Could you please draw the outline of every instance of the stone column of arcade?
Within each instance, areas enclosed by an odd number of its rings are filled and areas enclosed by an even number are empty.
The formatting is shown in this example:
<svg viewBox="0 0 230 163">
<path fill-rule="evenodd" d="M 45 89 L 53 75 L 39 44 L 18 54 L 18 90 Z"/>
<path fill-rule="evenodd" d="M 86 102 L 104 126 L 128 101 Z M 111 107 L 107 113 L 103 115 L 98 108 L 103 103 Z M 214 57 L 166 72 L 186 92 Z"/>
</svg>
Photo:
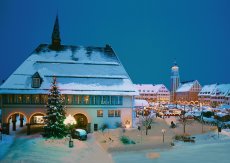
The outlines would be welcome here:
<svg viewBox="0 0 230 163">
<path fill-rule="evenodd" d="M 10 127 L 9 123 L 3 123 L 2 130 L 3 128 L 3 132 L 1 133 L 9 135 L 10 134 L 9 130 L 10 132 Z"/>
<path fill-rule="evenodd" d="M 18 115 L 15 114 L 13 115 L 12 116 L 12 125 L 13 123 L 12 130 L 15 131 L 16 131 L 16 121 L 17 123 L 16 116 Z"/>
<path fill-rule="evenodd" d="M 23 123 L 24 117 L 21 113 L 20 115 L 20 127 L 23 127 Z"/>
<path fill-rule="evenodd" d="M 31 131 L 31 124 L 29 123 L 26 124 L 27 128 L 27 135 L 30 135 Z"/>
</svg>

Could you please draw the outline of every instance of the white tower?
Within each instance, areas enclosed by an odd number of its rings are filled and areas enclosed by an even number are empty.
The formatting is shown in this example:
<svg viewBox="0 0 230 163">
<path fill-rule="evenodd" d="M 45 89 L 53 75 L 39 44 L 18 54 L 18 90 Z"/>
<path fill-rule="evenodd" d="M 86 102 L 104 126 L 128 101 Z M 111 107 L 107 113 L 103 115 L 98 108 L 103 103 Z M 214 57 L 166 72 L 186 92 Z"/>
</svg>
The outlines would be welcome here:
<svg viewBox="0 0 230 163">
<path fill-rule="evenodd" d="M 173 102 L 175 101 L 175 93 L 180 84 L 179 69 L 178 65 L 177 64 L 175 60 L 174 64 L 171 69 L 171 79 L 170 94 L 170 101 Z"/>
</svg>

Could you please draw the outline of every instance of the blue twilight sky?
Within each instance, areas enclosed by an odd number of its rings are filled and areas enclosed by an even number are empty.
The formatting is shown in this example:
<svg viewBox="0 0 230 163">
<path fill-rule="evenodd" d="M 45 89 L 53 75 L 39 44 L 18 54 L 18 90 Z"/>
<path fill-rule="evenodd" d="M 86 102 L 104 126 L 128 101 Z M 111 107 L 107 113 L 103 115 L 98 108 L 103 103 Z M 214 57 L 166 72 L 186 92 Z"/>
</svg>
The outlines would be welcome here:
<svg viewBox="0 0 230 163">
<path fill-rule="evenodd" d="M 40 43 L 50 43 L 55 16 L 58 11 L 62 44 L 103 46 L 108 43 L 112 46 L 128 72 L 134 83 L 163 83 L 169 86 L 170 78 L 170 69 L 175 57 L 180 68 L 181 81 L 186 80 L 197 79 L 202 84 L 217 83 L 230 83 L 230 8 L 230 0 L 120 0 L 49 0 L 0 0 L 0 79 L 6 79 L 30 54 Z"/>
</svg>

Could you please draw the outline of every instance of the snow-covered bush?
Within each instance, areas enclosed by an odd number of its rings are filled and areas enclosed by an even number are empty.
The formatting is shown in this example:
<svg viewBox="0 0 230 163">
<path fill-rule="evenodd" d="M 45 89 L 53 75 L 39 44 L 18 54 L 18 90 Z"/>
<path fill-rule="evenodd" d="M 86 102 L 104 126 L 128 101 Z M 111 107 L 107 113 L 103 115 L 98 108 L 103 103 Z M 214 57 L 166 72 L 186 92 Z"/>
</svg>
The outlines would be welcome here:
<svg viewBox="0 0 230 163">
<path fill-rule="evenodd" d="M 214 116 L 214 113 L 210 111 L 206 111 L 208 112 L 204 112 L 202 113 L 204 117 L 211 118 L 209 117 Z"/>
<path fill-rule="evenodd" d="M 128 137 L 126 136 L 122 136 L 121 135 L 120 140 L 123 144 L 137 144 L 135 142 Z"/>
<path fill-rule="evenodd" d="M 226 115 L 221 117 L 217 116 L 216 115 L 216 119 L 223 122 L 227 122 L 230 121 L 230 115 Z"/>
<path fill-rule="evenodd" d="M 122 128 L 123 126 L 122 127 L 122 122 L 115 122 L 116 129 L 117 128 Z"/>
<path fill-rule="evenodd" d="M 108 129 L 108 124 L 104 124 L 106 123 L 102 124 L 101 129 L 101 130 L 103 133 L 105 129 Z"/>
</svg>

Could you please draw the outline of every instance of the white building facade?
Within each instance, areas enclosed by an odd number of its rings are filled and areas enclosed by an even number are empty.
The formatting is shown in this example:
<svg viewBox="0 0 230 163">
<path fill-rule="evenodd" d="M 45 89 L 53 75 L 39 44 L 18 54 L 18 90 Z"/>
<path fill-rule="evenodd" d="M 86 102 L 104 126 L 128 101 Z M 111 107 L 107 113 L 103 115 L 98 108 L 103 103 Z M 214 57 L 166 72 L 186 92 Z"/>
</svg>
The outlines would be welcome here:
<svg viewBox="0 0 230 163">
<path fill-rule="evenodd" d="M 0 97 L 1 101 L 0 106 L 2 110 L 2 121 L 5 132 L 9 134 L 9 127 L 11 122 L 14 130 L 16 130 L 16 122 L 20 117 L 20 127 L 27 124 L 27 133 L 30 134 L 30 126 L 36 123 L 38 118 L 46 114 L 46 106 L 48 98 L 48 94 L 54 75 L 56 78 L 67 109 L 67 117 L 70 113 L 78 122 L 78 127 L 86 129 L 90 132 L 98 130 L 103 124 L 107 124 L 111 128 L 115 128 L 115 123 L 118 122 L 128 126 L 133 126 L 133 113 L 135 96 L 138 94 L 129 76 L 111 46 L 107 45 L 104 47 L 61 45 L 60 33 L 59 32 L 58 18 L 56 18 L 52 38 L 52 44 L 40 44 L 32 53 L 0 87 Z"/>
<path fill-rule="evenodd" d="M 165 103 L 169 103 L 170 101 L 170 93 L 169 91 L 164 84 L 155 84 L 157 85 L 151 84 L 136 84 L 135 86 L 136 88 L 139 92 L 139 96 L 136 96 L 137 99 L 143 99 L 148 101 L 149 102 Z"/>
<path fill-rule="evenodd" d="M 230 105 L 230 89 L 225 98 L 225 103 L 228 105 Z"/>
<path fill-rule="evenodd" d="M 203 104 L 203 105 L 207 105 L 215 107 L 219 106 L 223 104 L 225 104 L 229 105 L 230 103 L 230 97 L 229 99 L 230 93 L 230 84 L 213 84 L 209 85 L 205 85 L 202 89 L 199 94 L 199 102 Z"/>
<path fill-rule="evenodd" d="M 211 102 L 210 105 L 214 107 L 215 107 L 219 106 L 223 104 L 227 104 L 228 103 L 228 99 L 230 88 L 230 84 L 218 84 L 214 89 L 212 93 L 211 92 L 210 101 Z"/>
<path fill-rule="evenodd" d="M 217 84 L 213 84 L 209 85 L 205 85 L 203 86 L 201 91 L 199 92 L 198 96 L 199 102 L 203 104 L 203 105 L 207 105 L 210 106 L 211 104 L 211 95 L 215 88 L 216 88 Z"/>
</svg>

